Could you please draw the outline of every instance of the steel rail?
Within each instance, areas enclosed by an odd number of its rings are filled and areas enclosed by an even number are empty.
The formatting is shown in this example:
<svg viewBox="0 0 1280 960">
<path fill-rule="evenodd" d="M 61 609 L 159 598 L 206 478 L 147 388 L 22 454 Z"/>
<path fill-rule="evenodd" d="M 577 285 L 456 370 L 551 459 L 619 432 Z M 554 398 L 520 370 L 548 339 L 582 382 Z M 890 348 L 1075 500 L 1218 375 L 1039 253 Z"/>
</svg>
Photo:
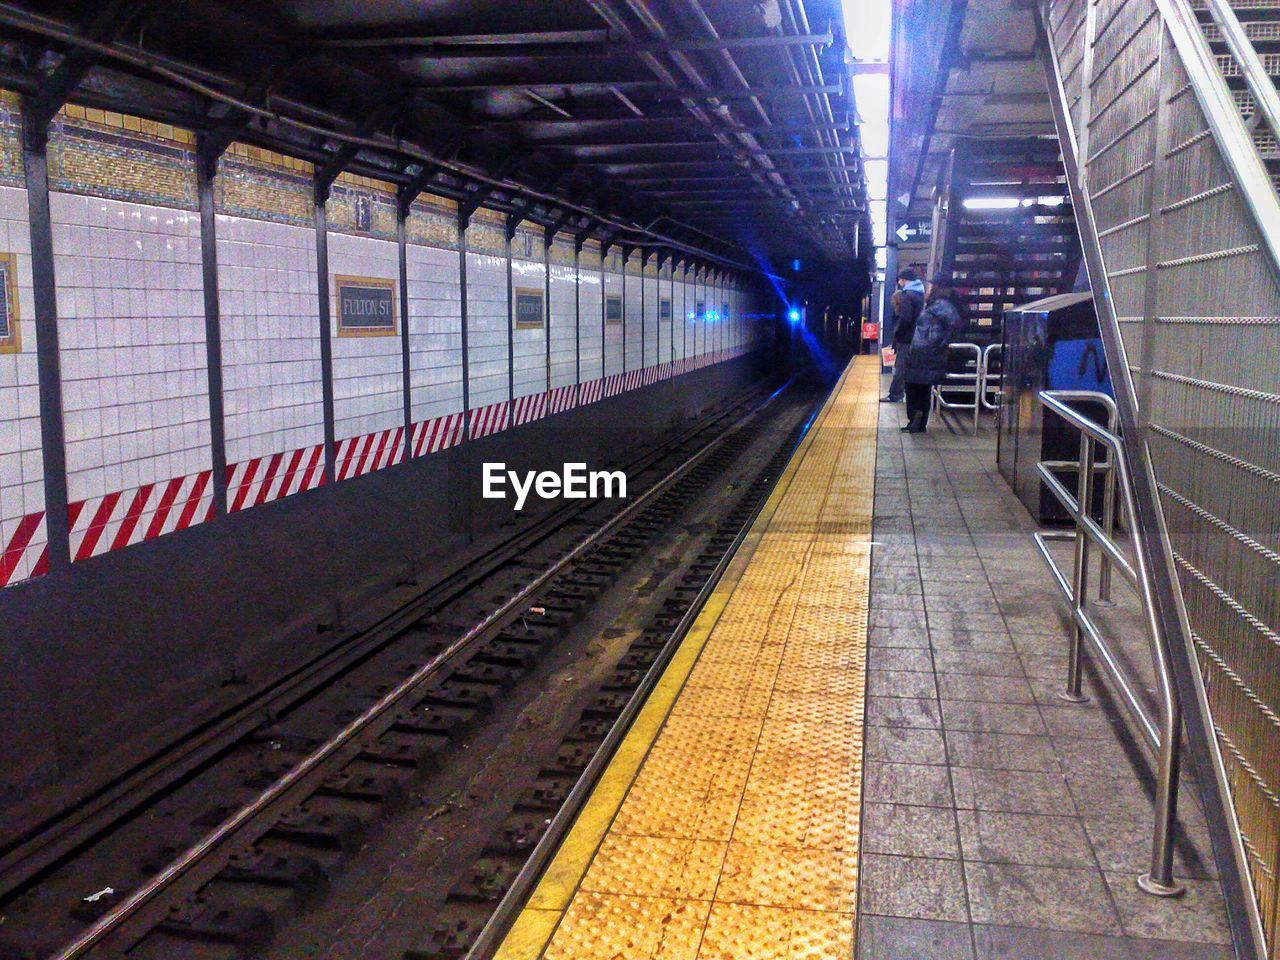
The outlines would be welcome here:
<svg viewBox="0 0 1280 960">
<path fill-rule="evenodd" d="M 1157 780 L 1155 790 L 1155 819 L 1150 870 L 1138 879 L 1139 888 L 1150 894 L 1164 897 L 1181 895 L 1186 887 L 1173 877 L 1173 836 L 1175 827 L 1182 715 L 1167 639 L 1157 614 L 1155 588 L 1147 557 L 1145 537 L 1141 526 L 1133 523 L 1130 533 L 1136 563 L 1130 564 L 1111 537 L 1091 518 L 1096 445 L 1107 447 L 1111 468 L 1130 517 L 1137 516 L 1133 482 L 1122 438 L 1068 405 L 1068 401 L 1110 402 L 1108 395 L 1090 391 L 1041 391 L 1038 396 L 1041 405 L 1080 431 L 1079 490 L 1074 498 L 1044 464 L 1036 464 L 1041 478 L 1076 522 L 1074 564 L 1069 584 L 1048 549 L 1046 534 L 1038 532 L 1033 538 L 1071 605 L 1074 625 L 1064 700 L 1077 701 L 1084 699 L 1081 693 L 1082 641 L 1088 640 L 1157 757 Z M 1113 651 L 1087 613 L 1088 546 L 1092 542 L 1106 551 L 1138 592 L 1155 672 L 1159 717 L 1153 720 Z"/>
<path fill-rule="evenodd" d="M 727 438 L 741 429 L 748 419 L 768 406 L 790 385 L 790 380 L 734 424 L 664 476 L 647 491 L 537 575 L 535 579 L 399 683 L 254 798 L 229 815 L 218 826 L 178 855 L 173 861 L 94 922 L 75 939 L 50 956 L 49 960 L 75 960 L 100 943 L 246 826 L 251 824 L 343 749 L 356 741 L 363 733 L 490 630 L 520 609 L 543 585 L 659 495 Z"/>
<path fill-rule="evenodd" d="M 661 654 L 651 666 L 573 786 L 532 852 L 462 960 L 488 960 L 499 947 L 499 941 L 508 931 L 585 804 L 671 660 L 740 548 L 769 499 L 767 495 L 762 497 L 675 628 Z M 791 449 L 793 457 L 825 405 L 825 396 L 804 423 Z"/>
<path fill-rule="evenodd" d="M 1280 95 L 1262 60 L 1231 5 L 1223 0 L 1203 0 L 1211 16 L 1220 29 L 1223 39 L 1240 67 L 1247 85 L 1254 98 L 1256 107 L 1261 113 L 1274 133 L 1280 136 Z"/>
<path fill-rule="evenodd" d="M 1280 280 L 1280 199 L 1225 81 L 1218 69 L 1213 54 L 1190 5 L 1186 0 L 1154 0 L 1180 58 L 1191 86 L 1226 165 L 1232 172 L 1240 195 L 1257 225 L 1261 243 L 1273 272 Z M 1239 61 L 1249 87 L 1272 85 L 1263 68 L 1260 77 L 1256 72 L 1262 66 L 1255 58 Z M 1229 7 L 1215 12 L 1216 0 L 1205 0 L 1211 12 L 1235 19 Z M 1272 98 L 1261 100 L 1254 95 L 1260 109 L 1267 110 Z M 1230 46 L 1229 31 L 1223 30 Z M 1273 85 L 1270 97 L 1277 97 Z"/>
<path fill-rule="evenodd" d="M 75 803 L 55 797 L 45 803 L 58 809 L 21 829 L 18 835 L 0 847 L 0 897 L 6 897 L 39 872 L 69 854 L 90 835 L 139 808 L 176 779 L 196 769 L 231 742 L 261 726 L 263 711 L 269 707 L 277 713 L 303 700 L 311 690 L 341 674 L 348 666 L 382 647 L 413 620 L 436 611 L 491 574 L 512 557 L 534 547 L 582 515 L 585 507 L 566 505 L 535 521 L 531 527 L 500 541 L 396 606 L 389 614 L 376 616 L 370 623 L 357 627 L 346 637 L 191 731 L 191 736 L 177 743 L 159 744 L 153 752 L 93 792 L 81 785 L 70 790 Z M 727 408 L 704 419 L 655 448 L 643 452 L 622 467 L 629 472 L 645 471 L 676 449 L 714 428 L 751 399 L 751 390 L 743 391 Z"/>
<path fill-rule="evenodd" d="M 1150 613 L 1165 628 L 1186 720 L 1186 734 L 1191 745 L 1215 859 L 1219 867 L 1232 938 L 1240 960 L 1255 960 L 1267 955 L 1259 908 L 1250 878 L 1250 862 L 1244 848 L 1218 742 L 1178 580 L 1149 453 L 1141 438 L 1141 419 L 1125 347 L 1119 328 L 1100 240 L 1081 161 L 1081 139 L 1087 131 L 1088 111 L 1083 111 L 1086 127 L 1077 135 L 1057 51 L 1048 29 L 1055 0 L 1041 0 L 1037 3 L 1039 46 L 1073 208 L 1077 217 L 1088 274 L 1094 290 L 1109 367 L 1118 372 L 1113 382 L 1127 452 L 1134 453 L 1134 502 L 1140 509 L 1128 514 L 1131 528 L 1143 532 L 1143 546 L 1154 581 L 1156 608 Z M 1206 45 L 1197 28 L 1194 37 L 1188 29 L 1196 23 L 1193 16 L 1181 23 L 1182 46 Z M 1169 9 L 1167 0 L 1156 0 L 1163 10 Z M 1244 128 L 1230 103 L 1236 125 Z M 1201 62 L 1202 78 L 1211 65 Z M 1086 39 L 1086 49 L 1091 51 L 1092 38 Z M 1250 143 L 1250 155 L 1260 164 Z"/>
</svg>

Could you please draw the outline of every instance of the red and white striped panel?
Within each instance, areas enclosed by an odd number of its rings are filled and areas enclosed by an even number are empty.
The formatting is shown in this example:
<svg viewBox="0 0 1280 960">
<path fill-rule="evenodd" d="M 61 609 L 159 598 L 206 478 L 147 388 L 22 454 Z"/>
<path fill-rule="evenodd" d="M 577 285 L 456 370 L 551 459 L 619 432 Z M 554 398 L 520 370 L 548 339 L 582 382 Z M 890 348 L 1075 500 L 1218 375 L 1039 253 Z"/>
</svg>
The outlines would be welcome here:
<svg viewBox="0 0 1280 960">
<path fill-rule="evenodd" d="M 470 422 L 470 439 L 482 438 L 507 429 L 510 415 L 510 405 L 506 400 L 472 410 Z"/>
<path fill-rule="evenodd" d="M 625 375 L 623 391 L 629 391 L 633 390 L 643 385 L 645 374 L 645 369 L 638 369 L 636 370 L 628 371 Z"/>
<path fill-rule="evenodd" d="M 403 427 L 396 427 L 364 435 L 336 441 L 334 475 L 336 480 L 347 480 L 398 463 L 403 459 Z"/>
<path fill-rule="evenodd" d="M 462 441 L 465 418 L 461 411 L 414 424 L 412 436 L 412 456 L 416 457 L 440 451 L 456 445 Z"/>
<path fill-rule="evenodd" d="M 625 374 L 615 374 L 605 378 L 605 385 L 604 394 L 605 398 L 614 396 L 620 393 L 624 390 Z"/>
<path fill-rule="evenodd" d="M 542 418 L 547 414 L 548 404 L 548 396 L 545 391 L 516 398 L 512 402 L 513 411 L 512 426 L 518 426 Z"/>
<path fill-rule="evenodd" d="M 577 403 L 578 385 L 568 385 L 551 389 L 548 394 L 548 415 L 557 414 L 573 408 Z"/>
<path fill-rule="evenodd" d="M 605 381 L 602 377 L 581 384 L 580 391 L 579 404 L 584 405 L 597 402 L 603 398 L 604 393 Z"/>
<path fill-rule="evenodd" d="M 73 561 L 79 561 L 207 521 L 213 506 L 211 471 L 206 470 L 199 473 L 139 487 L 69 504 L 70 550 Z"/>
<path fill-rule="evenodd" d="M 48 565 L 45 511 L 39 511 L 22 517 L 6 541 L 0 541 L 0 586 L 5 586 L 44 574 Z"/>
<path fill-rule="evenodd" d="M 228 466 L 228 512 L 232 513 L 300 492 L 318 487 L 324 483 L 324 445 L 320 443 L 290 451 L 257 457 Z"/>
</svg>

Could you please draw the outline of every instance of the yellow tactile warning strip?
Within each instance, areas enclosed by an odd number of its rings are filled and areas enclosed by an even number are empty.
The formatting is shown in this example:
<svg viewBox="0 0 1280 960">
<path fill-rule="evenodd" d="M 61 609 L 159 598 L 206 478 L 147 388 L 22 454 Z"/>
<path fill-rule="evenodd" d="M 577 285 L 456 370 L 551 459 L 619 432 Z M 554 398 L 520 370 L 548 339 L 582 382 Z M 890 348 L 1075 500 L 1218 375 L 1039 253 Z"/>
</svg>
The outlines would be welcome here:
<svg viewBox="0 0 1280 960">
<path fill-rule="evenodd" d="M 851 958 L 857 885 L 868 592 L 879 372 L 878 357 L 858 357 L 846 370 L 719 585 L 674 657 L 498 952 L 500 960 L 571 960 Z"/>
</svg>

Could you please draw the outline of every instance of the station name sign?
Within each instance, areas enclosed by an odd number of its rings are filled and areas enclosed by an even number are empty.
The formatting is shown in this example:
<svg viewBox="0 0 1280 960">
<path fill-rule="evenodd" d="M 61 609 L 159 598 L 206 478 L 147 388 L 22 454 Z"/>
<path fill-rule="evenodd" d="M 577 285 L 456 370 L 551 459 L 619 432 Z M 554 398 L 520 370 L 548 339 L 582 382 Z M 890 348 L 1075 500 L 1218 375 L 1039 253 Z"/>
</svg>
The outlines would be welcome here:
<svg viewBox="0 0 1280 960">
<path fill-rule="evenodd" d="M 338 312 L 338 336 L 368 336 L 391 335 L 397 333 L 396 318 L 396 284 L 394 280 L 375 278 L 338 275 L 334 277 Z"/>
</svg>

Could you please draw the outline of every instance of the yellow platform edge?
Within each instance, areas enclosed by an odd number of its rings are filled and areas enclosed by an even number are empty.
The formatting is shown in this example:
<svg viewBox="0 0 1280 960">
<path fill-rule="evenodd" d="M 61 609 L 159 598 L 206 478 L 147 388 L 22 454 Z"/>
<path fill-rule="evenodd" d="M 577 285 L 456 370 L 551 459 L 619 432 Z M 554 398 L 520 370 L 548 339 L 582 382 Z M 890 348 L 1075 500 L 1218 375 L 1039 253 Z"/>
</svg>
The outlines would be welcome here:
<svg viewBox="0 0 1280 960">
<path fill-rule="evenodd" d="M 721 615 L 740 584 L 766 531 L 779 514 L 799 470 L 843 398 L 852 372 L 877 357 L 856 358 L 847 366 L 785 468 L 773 490 L 718 583 L 645 702 L 557 852 L 496 952 L 496 960 L 537 960 L 546 950 L 648 755 L 663 728 Z M 784 542 L 789 536 L 784 532 L 774 534 Z M 865 527 L 869 536 L 869 510 Z"/>
</svg>

